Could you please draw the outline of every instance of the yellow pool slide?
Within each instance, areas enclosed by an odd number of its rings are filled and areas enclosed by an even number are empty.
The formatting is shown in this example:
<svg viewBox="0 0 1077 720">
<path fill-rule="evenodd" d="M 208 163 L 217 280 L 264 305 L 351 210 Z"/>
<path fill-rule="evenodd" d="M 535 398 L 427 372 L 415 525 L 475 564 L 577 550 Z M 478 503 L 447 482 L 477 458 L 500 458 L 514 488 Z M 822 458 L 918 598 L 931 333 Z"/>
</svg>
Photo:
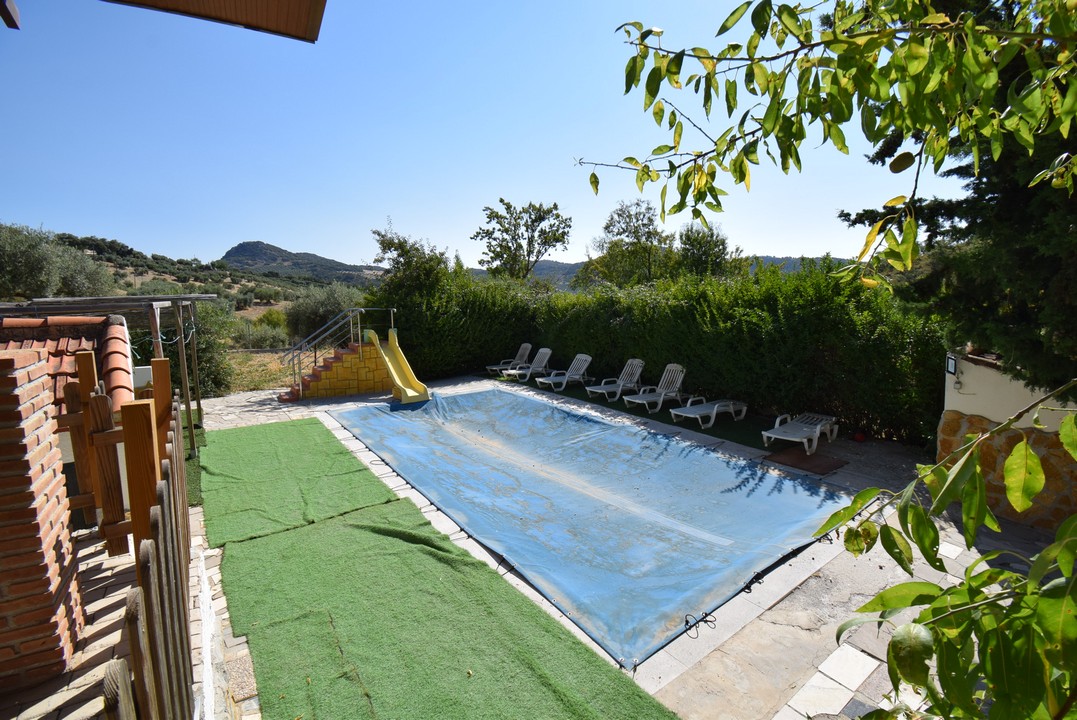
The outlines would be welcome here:
<svg viewBox="0 0 1077 720">
<path fill-rule="evenodd" d="M 376 332 L 370 329 L 364 330 L 364 340 L 370 343 L 376 348 L 386 365 L 394 386 L 393 393 L 394 398 L 405 404 L 430 400 L 430 396 L 426 385 L 417 379 L 406 358 L 399 347 L 396 328 L 391 328 L 388 332 L 388 345 L 382 345 Z"/>
</svg>

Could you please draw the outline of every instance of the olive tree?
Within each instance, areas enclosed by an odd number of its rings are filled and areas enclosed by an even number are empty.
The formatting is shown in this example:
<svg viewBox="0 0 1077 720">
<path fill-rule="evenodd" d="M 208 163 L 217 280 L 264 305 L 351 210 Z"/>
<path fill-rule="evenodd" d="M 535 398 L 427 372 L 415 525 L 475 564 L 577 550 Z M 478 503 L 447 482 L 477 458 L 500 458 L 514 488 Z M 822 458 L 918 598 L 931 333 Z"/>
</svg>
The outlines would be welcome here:
<svg viewBox="0 0 1077 720">
<path fill-rule="evenodd" d="M 109 294 L 116 285 L 109 266 L 95 260 L 81 250 L 60 242 L 53 232 L 21 226 L 0 224 L 0 299 L 26 299 L 57 296 L 82 297 Z"/>
</svg>

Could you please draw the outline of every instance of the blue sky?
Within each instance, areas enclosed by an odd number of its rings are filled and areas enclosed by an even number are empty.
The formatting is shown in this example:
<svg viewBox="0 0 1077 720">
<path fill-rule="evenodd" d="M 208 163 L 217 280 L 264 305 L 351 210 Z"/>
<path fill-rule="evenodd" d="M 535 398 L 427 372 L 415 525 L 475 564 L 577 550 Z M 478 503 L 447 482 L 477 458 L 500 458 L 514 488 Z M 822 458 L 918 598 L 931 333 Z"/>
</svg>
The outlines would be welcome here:
<svg viewBox="0 0 1077 720">
<path fill-rule="evenodd" d="M 642 109 L 642 94 L 623 95 L 623 69 L 630 51 L 614 28 L 631 19 L 664 28 L 667 47 L 720 47 L 713 35 L 733 3 L 582 2 L 508 3 L 376 3 L 328 0 L 319 41 L 314 45 L 215 23 L 92 0 L 20 0 L 22 30 L 0 30 L 0 66 L 5 69 L 4 171 L 0 184 L 0 222 L 116 239 L 145 252 L 210 261 L 238 242 L 256 240 L 354 263 L 370 263 L 377 252 L 370 230 L 387 226 L 450 251 L 475 267 L 484 247 L 469 237 L 484 224 L 483 207 L 503 197 L 516 204 L 556 202 L 574 220 L 570 248 L 547 257 L 567 262 L 581 261 L 617 201 L 640 197 L 630 174 L 603 170 L 601 192 L 595 197 L 576 158 L 613 162 L 668 141 Z M 805 173 L 787 176 L 769 166 L 754 168 L 751 193 L 727 184 L 726 212 L 712 218 L 746 254 L 855 256 L 865 231 L 848 229 L 835 219 L 837 209 L 859 209 L 907 192 L 912 178 L 867 165 L 862 144 L 845 157 L 828 148 L 804 151 Z M 935 181 L 926 192 L 953 193 L 955 185 Z M 688 221 L 686 213 L 666 220 L 669 231 Z M 693 110 L 694 95 L 672 99 Z M 657 188 L 643 197 L 657 201 Z"/>
</svg>

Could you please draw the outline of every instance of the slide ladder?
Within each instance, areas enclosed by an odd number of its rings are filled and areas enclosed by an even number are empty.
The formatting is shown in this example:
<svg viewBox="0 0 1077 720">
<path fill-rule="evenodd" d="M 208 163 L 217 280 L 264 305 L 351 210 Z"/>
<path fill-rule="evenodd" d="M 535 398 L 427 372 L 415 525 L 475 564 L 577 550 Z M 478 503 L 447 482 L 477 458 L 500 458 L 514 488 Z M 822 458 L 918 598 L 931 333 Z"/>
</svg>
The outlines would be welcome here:
<svg viewBox="0 0 1077 720">
<path fill-rule="evenodd" d="M 375 347 L 385 363 L 394 386 L 393 393 L 394 398 L 405 404 L 430 400 L 430 395 L 426 385 L 419 381 L 416 377 L 400 348 L 398 342 L 396 329 L 391 327 L 388 331 L 388 345 L 381 345 L 378 336 L 372 329 L 365 329 L 363 337 L 365 341 L 370 343 Z"/>
</svg>

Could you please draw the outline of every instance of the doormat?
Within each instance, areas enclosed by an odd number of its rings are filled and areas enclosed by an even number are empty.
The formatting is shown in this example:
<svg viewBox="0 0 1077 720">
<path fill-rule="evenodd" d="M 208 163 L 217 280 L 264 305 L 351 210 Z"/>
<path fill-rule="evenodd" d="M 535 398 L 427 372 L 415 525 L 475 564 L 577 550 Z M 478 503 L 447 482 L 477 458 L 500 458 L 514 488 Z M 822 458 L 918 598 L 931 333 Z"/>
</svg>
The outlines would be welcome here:
<svg viewBox="0 0 1077 720">
<path fill-rule="evenodd" d="M 769 455 L 762 459 L 766 461 L 790 467 L 821 476 L 830 473 L 847 464 L 847 461 L 817 453 L 808 456 L 802 447 L 798 445 Z"/>
</svg>

